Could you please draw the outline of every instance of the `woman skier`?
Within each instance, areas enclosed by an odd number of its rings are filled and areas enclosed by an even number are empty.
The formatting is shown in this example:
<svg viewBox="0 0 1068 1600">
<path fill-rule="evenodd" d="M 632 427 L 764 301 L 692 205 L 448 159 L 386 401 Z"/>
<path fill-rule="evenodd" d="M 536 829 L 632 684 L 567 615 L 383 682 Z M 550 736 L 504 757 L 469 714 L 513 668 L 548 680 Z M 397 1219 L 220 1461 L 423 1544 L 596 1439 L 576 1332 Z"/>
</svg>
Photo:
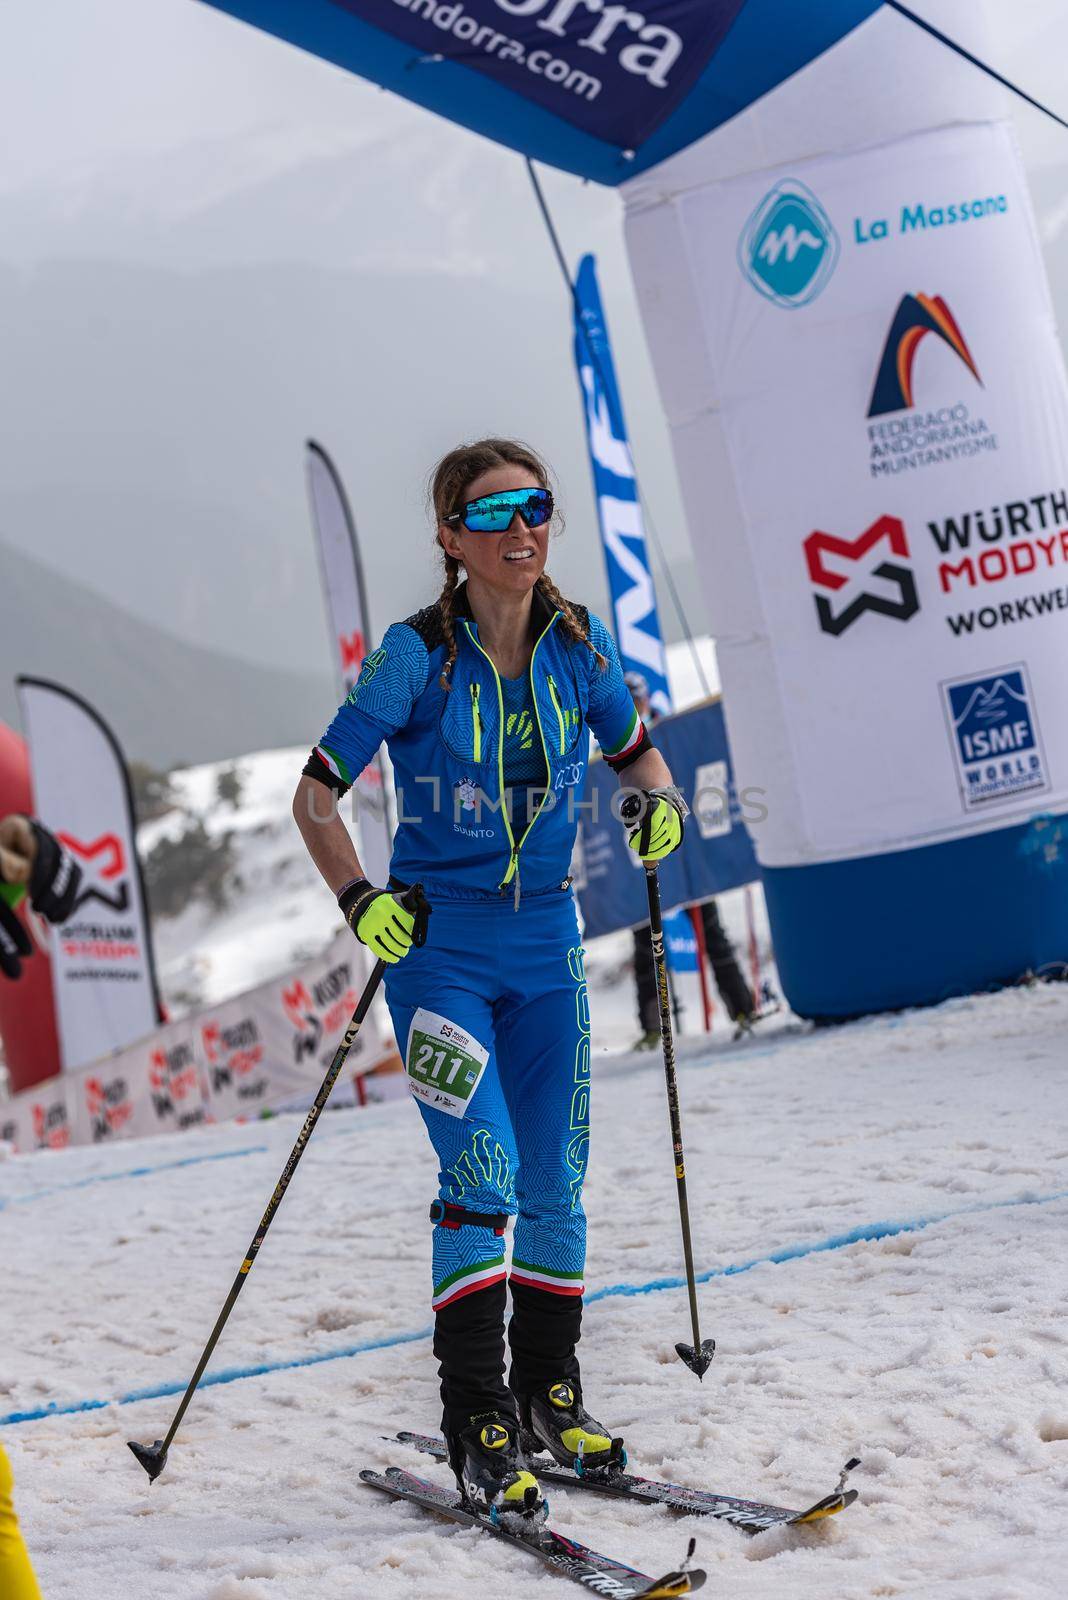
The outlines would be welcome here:
<svg viewBox="0 0 1068 1600">
<path fill-rule="evenodd" d="M 589 1147 L 589 1005 L 569 869 L 592 729 L 607 761 L 645 800 L 629 841 L 644 859 L 661 859 L 681 843 L 686 806 L 636 712 L 610 633 L 595 615 L 563 599 L 544 570 L 554 505 L 546 466 L 534 451 L 512 440 L 488 439 L 452 450 L 434 472 L 430 498 L 446 575 L 438 602 L 389 628 L 304 768 L 293 811 L 310 853 L 357 937 L 388 965 L 386 996 L 409 1079 L 439 1161 L 439 1194 L 433 1205 L 433 1300 L 445 1438 L 461 1493 L 481 1509 L 537 1517 L 545 1510 L 527 1453 L 544 1447 L 561 1463 L 603 1470 L 621 1459 L 622 1445 L 584 1409 L 578 1361 L 586 1226 L 580 1198 Z M 323 787 L 344 794 L 385 739 L 395 770 L 399 814 L 388 889 L 368 882 L 335 802 L 324 803 Z M 506 1223 L 516 1215 L 511 1265 L 510 1375 L 505 1385 Z M 434 913 L 427 921 L 399 905 L 396 894 L 421 882 Z"/>
</svg>

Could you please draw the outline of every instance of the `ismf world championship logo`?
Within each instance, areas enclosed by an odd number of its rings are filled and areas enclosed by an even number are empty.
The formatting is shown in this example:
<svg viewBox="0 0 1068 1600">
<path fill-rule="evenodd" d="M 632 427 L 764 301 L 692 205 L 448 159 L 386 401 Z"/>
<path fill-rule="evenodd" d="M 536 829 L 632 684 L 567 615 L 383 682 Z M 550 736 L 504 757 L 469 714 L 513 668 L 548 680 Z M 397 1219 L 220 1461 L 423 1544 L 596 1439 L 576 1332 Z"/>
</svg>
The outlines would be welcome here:
<svg viewBox="0 0 1068 1600">
<path fill-rule="evenodd" d="M 917 587 L 909 561 L 910 555 L 905 526 L 899 518 L 883 516 L 852 540 L 818 530 L 808 535 L 803 546 L 820 630 L 837 638 L 868 612 L 906 622 L 920 609 Z"/>
<path fill-rule="evenodd" d="M 972 676 L 941 684 L 964 811 L 976 810 L 1046 790 L 1050 784 L 1025 665 L 1016 664 L 982 676 Z"/>
<path fill-rule="evenodd" d="M 796 308 L 807 304 L 820 294 L 831 278 L 840 254 L 840 241 L 831 221 L 815 194 L 798 180 L 789 179 L 781 181 L 765 196 L 749 218 L 738 242 L 738 262 L 744 276 L 761 295 L 784 308 Z"/>
<path fill-rule="evenodd" d="M 902 297 L 894 313 L 878 364 L 868 411 L 869 470 L 874 478 L 959 460 L 999 448 L 997 437 L 984 418 L 975 414 L 957 390 L 956 378 L 965 370 L 969 375 L 968 388 L 983 387 L 981 375 L 957 319 L 943 297 L 909 293 Z M 914 370 L 917 354 L 927 340 L 927 348 L 949 352 L 942 359 L 929 361 L 924 372 L 923 396 L 917 396 Z"/>
</svg>

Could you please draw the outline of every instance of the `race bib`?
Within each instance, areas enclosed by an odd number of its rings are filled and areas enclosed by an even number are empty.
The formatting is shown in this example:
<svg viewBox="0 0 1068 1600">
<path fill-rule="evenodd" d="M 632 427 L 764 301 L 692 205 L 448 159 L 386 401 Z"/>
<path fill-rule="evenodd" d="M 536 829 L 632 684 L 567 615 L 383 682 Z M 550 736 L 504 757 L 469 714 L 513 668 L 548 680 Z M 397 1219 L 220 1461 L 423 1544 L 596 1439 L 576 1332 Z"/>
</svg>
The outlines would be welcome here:
<svg viewBox="0 0 1068 1600">
<path fill-rule="evenodd" d="M 409 1035 L 406 1064 L 409 1087 L 413 1096 L 425 1104 L 452 1116 L 463 1117 L 476 1091 L 488 1061 L 488 1051 L 475 1039 L 446 1018 L 424 1008 L 419 1008 L 413 1018 Z"/>
</svg>

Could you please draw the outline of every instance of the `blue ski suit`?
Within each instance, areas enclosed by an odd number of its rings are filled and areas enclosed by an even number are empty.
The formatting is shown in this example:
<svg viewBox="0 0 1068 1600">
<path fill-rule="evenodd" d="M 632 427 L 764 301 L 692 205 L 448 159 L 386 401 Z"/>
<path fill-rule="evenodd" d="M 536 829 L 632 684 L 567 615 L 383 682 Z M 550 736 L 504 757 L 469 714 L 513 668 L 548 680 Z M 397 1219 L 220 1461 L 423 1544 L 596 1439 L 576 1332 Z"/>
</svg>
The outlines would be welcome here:
<svg viewBox="0 0 1068 1600">
<path fill-rule="evenodd" d="M 454 599 L 456 658 L 446 690 L 440 679 L 448 651 L 437 605 L 389 628 L 304 770 L 337 790 L 347 788 L 385 739 L 394 768 L 399 818 L 391 864 L 392 887 L 422 882 L 433 908 L 425 944 L 386 971 L 386 995 L 408 1078 L 439 1160 L 439 1203 L 433 1245 L 433 1303 L 437 1313 L 498 1284 L 503 1312 L 506 1218 L 515 1215 L 510 1285 L 567 1301 L 577 1314 L 583 1287 L 585 1220 L 580 1200 L 589 1139 L 590 1027 L 583 958 L 569 874 L 592 728 L 608 761 L 620 771 L 650 745 L 624 680 L 614 642 L 600 619 L 572 606 L 594 649 L 573 641 L 559 625 L 561 614 L 535 590 L 529 697 L 542 750 L 544 798 L 512 816 L 504 794 L 512 716 L 506 714 L 504 691 L 460 586 Z"/>
</svg>

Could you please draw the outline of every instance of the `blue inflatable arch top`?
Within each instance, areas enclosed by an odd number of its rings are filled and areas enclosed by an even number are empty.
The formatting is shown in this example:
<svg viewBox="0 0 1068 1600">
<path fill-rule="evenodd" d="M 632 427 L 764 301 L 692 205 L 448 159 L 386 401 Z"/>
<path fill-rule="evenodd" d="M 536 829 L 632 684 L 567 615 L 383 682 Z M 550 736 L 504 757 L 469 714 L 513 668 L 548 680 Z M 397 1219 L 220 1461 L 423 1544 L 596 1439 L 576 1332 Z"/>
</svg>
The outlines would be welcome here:
<svg viewBox="0 0 1068 1600">
<path fill-rule="evenodd" d="M 525 155 L 607 185 L 616 185 L 672 155 L 731 118 L 812 61 L 881 7 L 882 0 L 637 0 L 621 5 L 608 0 L 203 0 L 216 8 L 365 78 Z"/>
</svg>

